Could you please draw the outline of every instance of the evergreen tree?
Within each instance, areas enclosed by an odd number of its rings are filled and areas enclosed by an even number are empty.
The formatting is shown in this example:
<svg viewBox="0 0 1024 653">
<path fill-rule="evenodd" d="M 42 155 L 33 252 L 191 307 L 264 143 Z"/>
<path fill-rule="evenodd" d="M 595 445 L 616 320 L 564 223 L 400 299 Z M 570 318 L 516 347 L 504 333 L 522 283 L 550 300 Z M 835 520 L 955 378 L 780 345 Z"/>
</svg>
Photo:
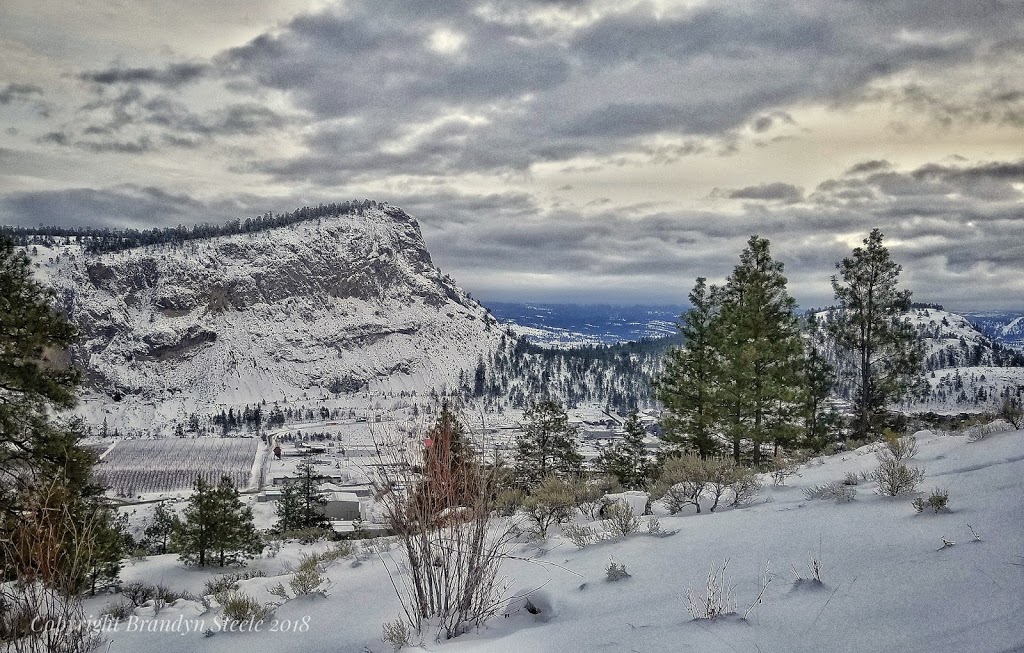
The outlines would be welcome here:
<svg viewBox="0 0 1024 653">
<path fill-rule="evenodd" d="M 876 227 L 863 242 L 865 246 L 855 248 L 850 256 L 837 263 L 838 275 L 832 277 L 832 285 L 838 305 L 828 328 L 845 363 L 839 370 L 848 376 L 853 388 L 854 414 L 851 432 L 861 440 L 880 433 L 885 425 L 888 404 L 903 397 L 922 373 L 923 351 L 913 327 L 902 315 L 910 308 L 911 291 L 897 289 L 901 267 L 890 259 L 888 249 L 882 245 L 883 235 Z"/>
<path fill-rule="evenodd" d="M 834 385 L 834 370 L 821 353 L 814 339 L 819 335 L 816 320 L 812 314 L 808 328 L 809 340 L 806 344 L 802 370 L 803 388 L 801 407 L 804 428 L 804 445 L 818 451 L 833 439 L 838 429 L 840 420 L 838 414 L 828 401 Z"/>
<path fill-rule="evenodd" d="M 644 443 L 645 432 L 639 420 L 637 412 L 633 411 L 629 416 L 624 427 L 625 433 L 622 441 L 603 449 L 600 454 L 597 462 L 599 469 L 615 477 L 623 488 L 630 490 L 642 490 L 647 487 L 653 475 L 653 461 Z"/>
<path fill-rule="evenodd" d="M 682 317 L 678 327 L 683 339 L 683 345 L 671 349 L 666 356 L 663 371 L 655 382 L 656 397 L 663 404 L 665 411 L 662 424 L 665 434 L 662 438 L 667 442 L 695 449 L 702 458 L 713 455 L 718 447 L 715 434 L 718 419 L 716 390 L 720 372 L 719 353 L 714 342 L 717 311 L 704 277 L 699 277 L 689 296 L 691 307 Z"/>
<path fill-rule="evenodd" d="M 29 260 L 23 253 L 17 252 L 9 238 L 0 235 L 0 517 L 17 515 L 22 496 L 36 483 L 48 483 L 58 477 L 79 496 L 95 494 L 100 490 L 91 481 L 92 455 L 78 444 L 86 434 L 79 423 L 58 424 L 51 417 L 54 410 L 71 407 L 76 399 L 74 393 L 79 377 L 78 371 L 69 365 L 66 351 L 77 336 L 77 331 L 51 304 L 53 292 L 33 280 Z"/>
<path fill-rule="evenodd" d="M 800 375 L 802 348 L 795 312 L 796 303 L 786 290 L 787 279 L 783 274 L 783 264 L 771 258 L 768 239 L 752 236 L 740 257 L 740 262 L 719 292 L 720 318 L 716 326 L 723 363 L 720 379 L 725 382 L 725 402 L 729 409 L 729 418 L 725 428 L 733 443 L 733 457 L 739 463 L 742 440 L 749 439 L 753 445 L 753 464 L 760 464 L 763 444 L 772 443 L 777 447 L 790 442 L 796 435 L 793 416 L 801 385 Z"/>
<path fill-rule="evenodd" d="M 149 524 L 145 529 L 144 534 L 150 545 L 150 550 L 160 554 L 168 553 L 168 544 L 174 531 L 180 525 L 180 520 L 161 501 L 156 507 Z"/>
<path fill-rule="evenodd" d="M 552 400 L 543 400 L 530 406 L 524 413 L 525 420 L 524 433 L 518 438 L 515 462 L 516 471 L 520 482 L 528 488 L 536 486 L 539 482 L 550 475 L 566 478 L 580 473 L 583 457 L 577 452 L 579 433 L 578 427 L 569 424 L 567 415 L 561 404 Z"/>
<path fill-rule="evenodd" d="M 328 522 L 322 508 L 327 504 L 327 494 L 319 489 L 324 477 L 318 473 L 311 459 L 307 457 L 296 466 L 297 478 L 285 486 L 277 507 L 278 524 L 277 529 L 282 532 L 312 528 L 328 528 Z"/>
<path fill-rule="evenodd" d="M 97 507 L 98 515 L 96 532 L 94 536 L 94 548 L 89 560 L 88 579 L 90 595 L 95 596 L 97 588 L 105 584 L 110 584 L 116 581 L 122 567 L 122 561 L 131 551 L 135 543 L 128 530 L 128 514 L 117 516 L 112 509 L 105 507 Z"/>
<path fill-rule="evenodd" d="M 176 530 L 172 539 L 173 546 L 179 551 L 182 561 L 188 564 L 203 566 L 215 561 L 221 566 L 257 554 L 262 548 L 262 543 L 254 528 L 252 510 L 243 504 L 230 478 L 225 476 L 215 488 L 199 477 L 194 486 L 194 493 L 190 504 L 183 513 L 184 519 Z"/>
</svg>

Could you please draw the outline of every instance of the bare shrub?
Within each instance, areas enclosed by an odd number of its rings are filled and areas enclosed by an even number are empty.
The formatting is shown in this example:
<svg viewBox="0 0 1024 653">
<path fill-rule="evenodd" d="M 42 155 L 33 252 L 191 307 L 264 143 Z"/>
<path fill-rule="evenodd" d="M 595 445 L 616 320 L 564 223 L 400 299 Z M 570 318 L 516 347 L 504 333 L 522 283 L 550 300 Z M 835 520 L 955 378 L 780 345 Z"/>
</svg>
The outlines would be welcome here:
<svg viewBox="0 0 1024 653">
<path fill-rule="evenodd" d="M 543 480 L 533 492 L 523 500 L 521 509 L 526 518 L 532 532 L 540 539 L 546 539 L 548 530 L 553 526 L 567 522 L 571 519 L 576 509 L 576 499 L 572 488 L 569 484 L 554 476 L 549 476 Z"/>
<path fill-rule="evenodd" d="M 86 616 L 78 592 L 101 550 L 97 537 L 103 525 L 100 511 L 89 511 L 58 479 L 32 489 L 24 497 L 24 509 L 17 519 L 4 524 L 5 536 L 0 539 L 0 569 L 4 570 L 0 592 L 0 638 L 9 653 L 86 653 L 99 645 L 100 636 L 84 626 Z"/>
<path fill-rule="evenodd" d="M 606 530 L 614 535 L 625 536 L 635 532 L 640 528 L 642 521 L 639 517 L 635 515 L 630 505 L 623 501 L 615 501 L 606 511 L 606 518 L 602 521 Z"/>
<path fill-rule="evenodd" d="M 611 559 L 605 568 L 606 574 L 606 580 L 610 582 L 615 582 L 630 577 L 630 574 L 627 572 L 624 564 L 618 563 Z"/>
<path fill-rule="evenodd" d="M 785 485 L 785 480 L 797 472 L 799 465 L 794 461 L 781 455 L 772 456 L 770 468 L 770 475 L 775 486 Z"/>
<path fill-rule="evenodd" d="M 852 472 L 848 472 L 844 477 L 843 484 L 849 486 L 854 486 L 858 485 L 860 481 L 860 477 L 856 473 Z"/>
<path fill-rule="evenodd" d="M 508 584 L 498 573 L 501 561 L 506 558 L 519 529 L 519 520 L 497 515 L 497 499 L 503 477 L 497 461 L 485 460 L 464 442 L 464 429 L 445 407 L 430 433 L 431 445 L 422 455 L 406 447 L 406 439 L 400 434 L 389 437 L 373 432 L 379 459 L 372 481 L 383 512 L 402 549 L 404 565 L 385 565 L 403 608 L 406 622 L 420 633 L 428 619 L 437 624 L 439 637 L 452 638 L 482 623 L 500 610 Z"/>
<path fill-rule="evenodd" d="M 890 458 L 900 461 L 912 458 L 918 453 L 918 445 L 916 439 L 913 435 L 909 435 L 899 436 L 890 429 L 885 429 L 884 434 L 885 441 L 883 445 L 876 454 L 879 460 L 883 461 Z"/>
<path fill-rule="evenodd" d="M 156 594 L 156 587 L 139 581 L 129 583 L 125 584 L 122 588 L 122 595 L 135 607 L 141 606 L 153 598 Z M 211 581 L 207 581 L 208 586 Z M 208 594 L 215 592 L 207 592 Z"/>
<path fill-rule="evenodd" d="M 725 573 L 730 559 L 726 559 L 720 567 L 712 566 L 708 575 L 704 593 L 699 594 L 694 592 L 692 588 L 688 588 L 686 602 L 688 611 L 694 620 L 713 620 L 723 616 L 736 613 L 736 608 L 732 598 L 733 587 L 728 584 Z"/>
<path fill-rule="evenodd" d="M 1006 397 L 1001 405 L 999 413 L 999 417 L 1007 421 L 1013 428 L 1018 430 L 1024 428 L 1024 406 L 1020 397 Z"/>
<path fill-rule="evenodd" d="M 593 528 L 587 525 L 573 524 L 569 524 L 562 527 L 562 533 L 575 545 L 579 548 L 583 548 L 597 540 L 596 534 Z"/>
<path fill-rule="evenodd" d="M 808 487 L 803 489 L 803 493 L 808 500 L 822 499 L 829 500 L 834 500 L 838 503 L 844 503 L 849 502 L 855 499 L 857 491 L 851 486 L 839 483 L 828 483 L 820 485 Z"/>
<path fill-rule="evenodd" d="M 271 616 L 273 610 L 272 606 L 262 604 L 253 597 L 237 590 L 232 590 L 218 596 L 217 600 L 222 605 L 222 614 L 225 619 L 232 622 L 241 622 L 250 621 L 255 623 L 264 621 Z"/>
<path fill-rule="evenodd" d="M 733 497 L 732 506 L 737 507 L 748 503 L 753 500 L 757 493 L 761 488 L 761 483 L 754 471 L 745 468 L 737 467 L 735 480 L 729 485 L 733 493 Z"/>
<path fill-rule="evenodd" d="M 878 493 L 884 496 L 894 496 L 915 491 L 924 478 L 924 470 L 910 467 L 894 458 L 889 457 L 883 459 L 878 469 L 871 473 L 871 479 L 879 484 Z"/>
<path fill-rule="evenodd" d="M 415 630 L 409 626 L 406 620 L 400 618 L 390 622 L 383 623 L 381 641 L 392 646 L 393 650 L 397 652 L 407 645 L 411 643 Z"/>
</svg>

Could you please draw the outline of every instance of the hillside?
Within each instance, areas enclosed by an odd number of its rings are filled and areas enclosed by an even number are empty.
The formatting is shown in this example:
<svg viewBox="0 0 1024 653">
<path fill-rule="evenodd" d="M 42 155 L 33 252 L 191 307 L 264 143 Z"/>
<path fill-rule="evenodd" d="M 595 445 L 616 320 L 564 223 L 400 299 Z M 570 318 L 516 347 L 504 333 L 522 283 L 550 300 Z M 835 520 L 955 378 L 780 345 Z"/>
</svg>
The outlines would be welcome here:
<svg viewBox="0 0 1024 653">
<path fill-rule="evenodd" d="M 83 336 L 70 356 L 86 370 L 83 411 L 97 426 L 106 416 L 111 426 L 151 425 L 157 428 L 195 412 L 218 413 L 223 406 L 324 396 L 331 389 L 383 391 L 421 390 L 456 382 L 460 373 L 495 348 L 502 334 L 495 319 L 433 265 L 416 221 L 399 209 L 382 203 L 355 214 L 322 217 L 257 231 L 177 241 L 91 254 L 76 239 L 56 237 L 26 248 L 36 263 L 38 276 L 56 289 L 60 306 L 80 328 Z"/>
<path fill-rule="evenodd" d="M 910 496 L 878 497 L 874 481 L 860 481 L 854 501 L 846 503 L 806 499 L 803 489 L 874 469 L 878 464 L 871 447 L 812 461 L 779 488 L 768 484 L 748 507 L 693 514 L 693 508 L 671 517 L 655 504 L 664 538 L 640 532 L 579 549 L 557 532 L 544 543 L 520 539 L 502 566 L 510 596 L 528 594 L 538 614 L 528 614 L 520 597 L 479 630 L 439 644 L 428 635 L 421 650 L 469 653 L 692 650 L 706 653 L 787 651 L 796 653 L 884 651 L 970 653 L 1012 652 L 1024 648 L 1022 563 L 1024 506 L 1012 499 L 1024 493 L 1024 432 L 1002 432 L 971 443 L 966 436 L 921 432 L 916 435 L 921 451 L 908 462 L 926 470 L 921 496 L 940 486 L 949 492 L 949 512 L 915 514 Z M 274 619 L 301 624 L 299 632 L 214 632 L 221 611 L 184 598 L 163 608 L 155 619 L 152 607 L 135 608 L 136 630 L 121 622 L 105 631 L 112 653 L 152 651 L 217 653 L 231 651 L 324 651 L 384 653 L 392 648 L 380 641 L 381 625 L 401 615 L 383 560 L 394 570 L 402 557 L 395 543 L 376 542 L 357 556 L 330 565 L 326 595 L 292 600 L 276 609 Z M 711 622 L 690 620 L 685 601 L 688 587 L 702 593 L 709 569 L 725 562 L 737 615 Z M 185 570 L 172 554 L 130 563 L 122 576 L 202 594 L 203 583 L 218 570 Z M 292 543 L 276 554 L 249 563 L 269 576 L 240 582 L 238 587 L 261 602 L 279 601 L 267 589 L 288 580 L 287 569 L 309 548 Z M 630 577 L 614 583 L 605 580 L 609 559 L 625 565 Z M 745 620 L 740 617 L 758 596 L 767 563 L 771 582 Z M 821 584 L 809 582 L 811 557 L 821 562 Z M 114 598 L 105 596 L 87 603 L 94 615 Z M 180 619 L 177 631 L 147 632 Z"/>
</svg>

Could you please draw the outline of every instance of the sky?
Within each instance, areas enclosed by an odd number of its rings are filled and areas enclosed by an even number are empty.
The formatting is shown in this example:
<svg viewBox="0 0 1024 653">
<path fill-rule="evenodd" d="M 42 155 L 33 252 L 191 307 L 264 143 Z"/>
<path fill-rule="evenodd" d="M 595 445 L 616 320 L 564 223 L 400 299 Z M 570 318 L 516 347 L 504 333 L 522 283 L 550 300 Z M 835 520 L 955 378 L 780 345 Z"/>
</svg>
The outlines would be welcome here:
<svg viewBox="0 0 1024 653">
<path fill-rule="evenodd" d="M 915 299 L 962 310 L 1024 308 L 1024 5 L 1020 1 L 740 0 L 326 1 L 262 0 L 5 0 L 0 11 L 0 223 L 148 227 L 223 221 L 329 202 L 369 198 L 398 205 L 418 219 L 434 262 L 482 300 L 682 304 L 698 275 L 720 282 L 731 271 L 751 234 L 770 238 L 773 256 L 784 263 L 791 293 L 805 307 L 829 304 L 835 264 L 878 226 Z"/>
</svg>

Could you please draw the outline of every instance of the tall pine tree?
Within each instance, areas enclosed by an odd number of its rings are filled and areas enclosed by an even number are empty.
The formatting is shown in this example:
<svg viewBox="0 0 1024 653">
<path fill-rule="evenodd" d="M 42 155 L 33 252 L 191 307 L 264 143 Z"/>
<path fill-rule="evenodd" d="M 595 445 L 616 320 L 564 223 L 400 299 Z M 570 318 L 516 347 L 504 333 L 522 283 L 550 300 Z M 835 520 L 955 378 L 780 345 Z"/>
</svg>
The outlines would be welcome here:
<svg viewBox="0 0 1024 653">
<path fill-rule="evenodd" d="M 678 327 L 683 339 L 683 346 L 668 351 L 663 370 L 655 382 L 655 393 L 665 410 L 662 426 L 665 434 L 663 439 L 667 442 L 694 450 L 703 458 L 713 455 L 720 445 L 715 437 L 718 418 L 717 392 L 720 370 L 720 358 L 715 339 L 717 310 L 704 278 L 700 277 L 689 295 L 691 307 L 682 317 Z"/>
<path fill-rule="evenodd" d="M 883 235 L 877 228 L 849 256 L 836 264 L 839 274 L 832 277 L 832 285 L 838 306 L 828 326 L 845 364 L 840 368 L 853 384 L 854 415 L 851 429 L 854 436 L 861 439 L 880 434 L 885 424 L 888 404 L 903 397 L 922 373 L 923 351 L 912 326 L 903 314 L 910 309 L 911 291 L 898 289 L 898 277 L 903 268 L 890 259 L 888 249 L 882 245 Z"/>
<path fill-rule="evenodd" d="M 753 443 L 753 464 L 760 465 L 763 444 L 772 443 L 776 447 L 791 442 L 797 434 L 793 417 L 801 386 L 800 374 L 802 347 L 795 313 L 796 302 L 788 293 L 782 263 L 772 259 L 768 240 L 755 235 L 750 238 L 737 266 L 719 291 L 720 317 L 716 330 L 723 361 L 720 377 L 725 383 L 725 401 L 729 414 L 725 430 L 732 439 L 734 460 L 739 461 L 742 441 L 749 440 Z"/>
</svg>

